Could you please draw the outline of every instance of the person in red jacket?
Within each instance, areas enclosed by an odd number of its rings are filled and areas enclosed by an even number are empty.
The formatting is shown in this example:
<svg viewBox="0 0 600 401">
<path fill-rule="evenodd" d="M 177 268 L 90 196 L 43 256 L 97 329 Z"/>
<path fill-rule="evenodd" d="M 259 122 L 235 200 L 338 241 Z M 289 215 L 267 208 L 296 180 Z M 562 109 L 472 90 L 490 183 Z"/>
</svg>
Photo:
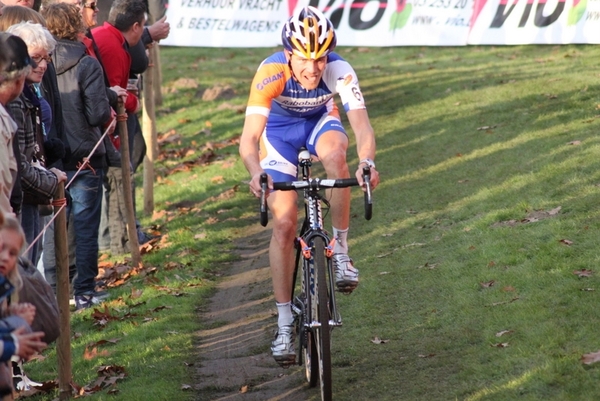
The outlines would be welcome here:
<svg viewBox="0 0 600 401">
<path fill-rule="evenodd" d="M 92 34 L 97 45 L 110 86 L 119 86 L 123 88 L 127 87 L 131 62 L 131 57 L 127 50 L 129 46 L 134 46 L 141 40 L 146 20 L 147 7 L 143 0 L 115 0 L 111 8 L 108 20 L 103 25 L 92 30 Z M 134 113 L 138 111 L 140 102 L 136 94 L 130 91 L 125 102 L 126 113 Z"/>
</svg>

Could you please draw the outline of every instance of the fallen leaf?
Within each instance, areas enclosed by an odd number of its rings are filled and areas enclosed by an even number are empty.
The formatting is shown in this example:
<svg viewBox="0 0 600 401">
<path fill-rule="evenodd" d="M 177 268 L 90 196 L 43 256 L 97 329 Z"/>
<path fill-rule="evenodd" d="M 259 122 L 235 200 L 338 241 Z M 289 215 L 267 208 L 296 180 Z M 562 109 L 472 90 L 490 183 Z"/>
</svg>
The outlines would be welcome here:
<svg viewBox="0 0 600 401">
<path fill-rule="evenodd" d="M 432 353 L 430 354 L 426 354 L 428 355 L 423 354 L 419 354 L 418 357 L 421 358 L 430 358 L 435 356 L 436 355 Z"/>
<path fill-rule="evenodd" d="M 495 266 L 496 263 L 494 261 L 490 261 L 488 264 L 488 267 L 492 267 Z"/>
<path fill-rule="evenodd" d="M 504 335 L 513 333 L 515 331 L 511 330 L 504 330 L 502 331 L 501 331 L 495 334 L 496 337 L 500 337 Z"/>
<path fill-rule="evenodd" d="M 559 242 L 569 246 L 573 244 L 573 241 L 566 239 L 562 239 L 560 240 L 559 241 Z"/>
<path fill-rule="evenodd" d="M 600 361 L 600 351 L 599 351 L 591 353 L 585 354 L 584 354 L 581 358 L 582 363 L 587 364 L 591 364 Z"/>
<path fill-rule="evenodd" d="M 192 386 L 187 384 L 183 384 L 181 387 L 181 390 L 186 391 L 192 390 Z"/>
<path fill-rule="evenodd" d="M 592 276 L 593 272 L 592 270 L 584 269 L 580 270 L 573 271 L 573 275 L 574 274 L 581 278 L 584 277 L 588 277 Z"/>
<path fill-rule="evenodd" d="M 592 291 L 596 291 L 595 290 L 594 288 L 583 288 L 580 290 L 590 292 Z"/>
<path fill-rule="evenodd" d="M 105 350 L 98 352 L 97 347 L 94 347 L 90 350 L 87 346 L 82 357 L 86 360 L 91 360 L 99 356 L 108 356 L 111 354 L 106 350 Z"/>
<path fill-rule="evenodd" d="M 243 394 L 243 393 L 247 393 L 248 391 L 248 385 L 243 385 L 245 386 L 242 386 L 239 392 Z"/>
<path fill-rule="evenodd" d="M 140 297 L 143 293 L 144 290 L 142 289 L 134 289 L 133 287 L 131 293 L 130 298 L 132 299 L 136 299 Z"/>
<path fill-rule="evenodd" d="M 559 206 L 555 208 L 549 211 L 548 210 L 548 214 L 552 216 L 558 214 L 559 212 L 562 208 L 563 207 Z"/>
<path fill-rule="evenodd" d="M 503 343 L 498 343 L 490 345 L 493 347 L 501 348 L 505 348 L 509 346 L 509 343 L 507 342 Z"/>
<path fill-rule="evenodd" d="M 373 342 L 371 343 L 378 344 L 384 344 L 388 342 L 390 340 L 385 340 L 379 338 L 379 337 L 375 337 L 369 341 Z"/>
<path fill-rule="evenodd" d="M 494 126 L 486 126 L 478 127 L 477 130 L 482 131 L 482 130 L 484 131 L 489 130 L 497 127 L 495 126 L 497 125 L 492 125 Z"/>
<path fill-rule="evenodd" d="M 487 282 L 481 282 L 479 283 L 482 288 L 489 288 L 493 286 L 495 282 L 495 280 L 491 280 Z"/>
<path fill-rule="evenodd" d="M 379 275 L 385 275 L 390 273 L 391 272 L 383 271 L 385 272 L 380 272 Z"/>
<path fill-rule="evenodd" d="M 515 288 L 511 286 L 506 286 L 502 288 L 502 291 L 505 292 L 514 292 L 515 290 Z"/>
<path fill-rule="evenodd" d="M 581 143 L 581 141 L 577 140 L 569 142 L 568 141 L 568 145 L 580 145 Z"/>
</svg>

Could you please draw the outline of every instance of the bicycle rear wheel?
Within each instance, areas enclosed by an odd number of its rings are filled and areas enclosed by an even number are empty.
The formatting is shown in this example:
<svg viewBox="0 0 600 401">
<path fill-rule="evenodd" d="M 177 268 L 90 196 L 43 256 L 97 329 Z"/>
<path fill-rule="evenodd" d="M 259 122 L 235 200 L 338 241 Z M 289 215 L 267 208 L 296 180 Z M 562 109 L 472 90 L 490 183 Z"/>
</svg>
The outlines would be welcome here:
<svg viewBox="0 0 600 401">
<path fill-rule="evenodd" d="M 327 266 L 325 255 L 325 242 L 323 238 L 317 237 L 313 241 L 314 251 L 313 256 L 314 260 L 315 278 L 315 285 L 318 297 L 317 298 L 318 306 L 317 310 L 320 327 L 313 331 L 319 360 L 320 385 L 321 389 L 321 397 L 323 401 L 330 401 L 332 397 L 331 355 L 331 332 L 329 322 L 330 318 L 328 281 L 326 275 Z"/>
</svg>

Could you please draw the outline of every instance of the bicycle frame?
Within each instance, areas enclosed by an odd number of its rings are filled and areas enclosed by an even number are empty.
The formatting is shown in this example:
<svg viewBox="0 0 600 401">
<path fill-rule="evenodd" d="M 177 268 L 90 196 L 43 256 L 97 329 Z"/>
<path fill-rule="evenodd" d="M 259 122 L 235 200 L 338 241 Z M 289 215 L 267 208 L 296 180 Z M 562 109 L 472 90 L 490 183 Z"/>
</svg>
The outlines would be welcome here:
<svg viewBox="0 0 600 401">
<path fill-rule="evenodd" d="M 305 283 L 315 283 L 314 270 L 310 268 L 311 260 L 314 260 L 314 249 L 311 245 L 315 237 L 321 237 L 327 246 L 325 250 L 326 256 L 326 275 L 328 278 L 327 288 L 328 286 L 330 317 L 334 317 L 329 322 L 330 327 L 341 326 L 342 322 L 341 317 L 337 310 L 337 305 L 335 299 L 335 287 L 332 264 L 333 247 L 335 240 L 330 238 L 326 230 L 324 229 L 322 203 L 327 201 L 321 195 L 318 187 L 308 187 L 303 190 L 304 194 L 304 201 L 305 217 L 300 231 L 300 235 L 296 238 L 296 269 L 294 273 L 294 280 L 292 288 L 295 288 L 296 280 L 300 263 L 300 258 L 303 258 L 303 268 L 301 273 L 305 279 Z M 301 154 L 299 162 L 299 166 L 302 172 L 302 181 L 310 181 L 310 172 L 311 162 L 310 155 L 302 157 Z M 315 320 L 313 314 L 308 314 L 305 326 L 310 329 L 321 326 L 319 322 Z M 311 312 L 310 296 L 308 299 L 308 311 Z M 293 292 L 292 299 L 294 299 Z"/>
<path fill-rule="evenodd" d="M 322 399 L 327 401 L 332 399 L 331 360 L 331 329 L 342 325 L 342 320 L 337 308 L 335 296 L 335 279 L 332 260 L 334 246 L 336 239 L 329 236 L 323 225 L 323 204 L 329 204 L 319 191 L 325 188 L 341 188 L 359 185 L 357 179 L 327 179 L 311 178 L 310 169 L 312 162 L 308 150 L 302 150 L 299 155 L 299 166 L 303 179 L 299 181 L 273 183 L 273 190 L 303 190 L 305 215 L 299 235 L 295 240 L 296 260 L 291 297 L 293 310 L 296 315 L 296 328 L 299 339 L 297 361 L 299 365 L 305 364 L 307 380 L 312 388 L 320 381 Z M 370 220 L 372 213 L 372 206 L 370 182 L 370 169 L 366 166 L 363 170 L 363 179 L 366 185 L 365 196 L 365 219 Z M 260 181 L 262 190 L 260 214 L 261 225 L 266 226 L 268 220 L 266 199 L 267 187 L 267 175 L 262 173 Z M 297 276 L 301 279 L 300 293 L 294 297 Z"/>
</svg>

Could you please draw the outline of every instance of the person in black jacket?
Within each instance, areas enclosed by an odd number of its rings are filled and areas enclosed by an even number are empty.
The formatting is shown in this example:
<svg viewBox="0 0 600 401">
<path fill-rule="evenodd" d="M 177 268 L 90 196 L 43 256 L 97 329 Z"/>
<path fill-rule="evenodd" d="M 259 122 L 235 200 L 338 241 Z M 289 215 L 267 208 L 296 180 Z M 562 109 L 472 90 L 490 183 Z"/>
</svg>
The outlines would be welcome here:
<svg viewBox="0 0 600 401">
<path fill-rule="evenodd" d="M 50 168 L 46 163 L 46 157 L 44 149 L 44 143 L 47 136 L 45 126 L 50 124 L 52 117 L 50 110 L 39 92 L 39 85 L 50 61 L 49 55 L 54 48 L 55 41 L 47 30 L 42 25 L 27 21 L 10 26 L 7 31 L 21 37 L 27 45 L 31 58 L 38 64 L 27 76 L 23 92 L 18 98 L 9 104 L 10 111 L 19 128 L 17 132 L 21 158 L 19 172 L 23 195 L 23 201 L 20 218 L 30 247 L 30 251 L 27 256 L 35 265 L 39 255 L 39 243 L 36 239 L 41 230 L 39 208 L 41 206 L 49 207 L 59 182 L 66 181 L 66 173 L 56 168 Z"/>
<path fill-rule="evenodd" d="M 98 61 L 86 54 L 86 48 L 78 39 L 84 31 L 83 22 L 76 6 L 68 6 L 54 18 L 56 25 L 47 25 L 57 40 L 54 56 L 58 85 L 61 97 L 66 135 L 71 151 L 70 161 L 64 164 L 69 179 L 78 174 L 69 189 L 72 197 L 72 225 L 75 236 L 75 256 L 77 275 L 74 281 L 74 296 L 77 309 L 89 308 L 99 303 L 109 295 L 103 291 L 96 291 L 94 279 L 98 273 L 98 230 L 100 219 L 102 184 L 106 166 L 106 149 L 102 140 L 102 127 L 111 117 L 111 111 L 106 92 L 102 68 Z M 97 146 L 95 153 L 88 160 L 88 154 Z M 77 169 L 81 166 L 85 167 L 77 174 Z"/>
</svg>

